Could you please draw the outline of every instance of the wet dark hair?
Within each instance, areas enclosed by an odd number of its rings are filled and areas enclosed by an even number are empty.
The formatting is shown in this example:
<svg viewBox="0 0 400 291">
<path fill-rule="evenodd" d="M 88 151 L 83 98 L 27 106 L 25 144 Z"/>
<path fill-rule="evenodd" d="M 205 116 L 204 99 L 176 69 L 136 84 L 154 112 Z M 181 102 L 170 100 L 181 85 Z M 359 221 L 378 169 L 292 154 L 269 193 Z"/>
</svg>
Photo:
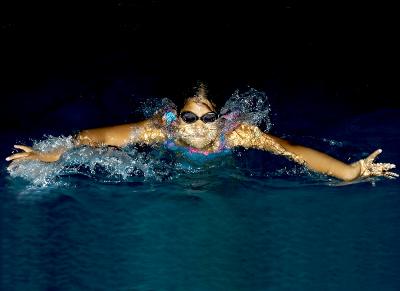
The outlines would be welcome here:
<svg viewBox="0 0 400 291">
<path fill-rule="evenodd" d="M 209 99 L 208 96 L 208 88 L 207 84 L 203 81 L 196 81 L 195 84 L 185 90 L 184 91 L 184 99 L 182 104 L 180 108 L 181 108 L 190 100 L 199 104 L 203 104 L 204 105 L 212 111 L 216 111 L 217 110 L 217 106 L 213 100 Z"/>
</svg>

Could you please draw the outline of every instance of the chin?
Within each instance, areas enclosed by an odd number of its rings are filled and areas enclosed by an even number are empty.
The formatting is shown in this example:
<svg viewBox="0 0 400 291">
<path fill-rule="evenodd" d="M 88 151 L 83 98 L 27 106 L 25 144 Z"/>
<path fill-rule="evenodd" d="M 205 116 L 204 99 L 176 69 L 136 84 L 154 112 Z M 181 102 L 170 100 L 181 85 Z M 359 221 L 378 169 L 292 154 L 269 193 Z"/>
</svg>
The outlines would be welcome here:
<svg viewBox="0 0 400 291">
<path fill-rule="evenodd" d="M 202 137 L 195 137 L 191 136 L 191 137 L 186 136 L 182 138 L 181 137 L 181 141 L 187 145 L 194 148 L 199 149 L 205 149 L 209 147 L 214 143 L 215 139 L 209 138 L 211 137 L 206 138 Z"/>
<path fill-rule="evenodd" d="M 211 141 L 207 141 L 201 140 L 203 141 L 189 140 L 191 141 L 187 141 L 187 144 L 192 147 L 199 149 L 204 149 L 208 147 L 212 142 Z"/>
</svg>

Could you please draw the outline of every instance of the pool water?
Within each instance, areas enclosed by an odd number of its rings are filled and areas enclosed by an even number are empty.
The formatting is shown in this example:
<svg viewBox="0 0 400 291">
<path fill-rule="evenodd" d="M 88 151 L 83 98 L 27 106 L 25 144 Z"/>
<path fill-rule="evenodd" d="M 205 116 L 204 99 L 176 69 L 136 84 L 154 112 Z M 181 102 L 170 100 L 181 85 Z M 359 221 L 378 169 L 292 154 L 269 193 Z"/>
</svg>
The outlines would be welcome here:
<svg viewBox="0 0 400 291">
<path fill-rule="evenodd" d="M 108 171 L 90 169 L 85 172 L 58 172 L 42 180 L 34 178 L 45 174 L 34 171 L 36 165 L 31 165 L 14 175 L 8 173 L 6 161 L 1 162 L 0 190 L 1 194 L 1 290 L 254 290 L 400 290 L 400 195 L 399 180 L 376 178 L 358 183 L 345 183 L 309 172 L 269 154 L 257 151 L 237 150 L 232 156 L 202 165 L 190 165 L 179 170 L 159 171 L 160 165 L 167 167 L 170 163 L 150 165 L 151 157 L 140 160 L 138 174 L 112 176 Z M 341 158 L 361 158 L 380 147 L 384 150 L 377 161 L 399 163 L 399 111 L 389 110 L 353 117 L 350 125 L 344 129 L 341 124 L 318 136 L 296 136 L 298 140 Z M 18 133 L 2 135 L 1 155 L 7 156 L 18 137 Z M 387 116 L 379 124 L 372 122 L 383 116 Z M 145 175 L 150 166 L 153 174 Z M 110 170 L 117 171 L 119 165 Z"/>
</svg>

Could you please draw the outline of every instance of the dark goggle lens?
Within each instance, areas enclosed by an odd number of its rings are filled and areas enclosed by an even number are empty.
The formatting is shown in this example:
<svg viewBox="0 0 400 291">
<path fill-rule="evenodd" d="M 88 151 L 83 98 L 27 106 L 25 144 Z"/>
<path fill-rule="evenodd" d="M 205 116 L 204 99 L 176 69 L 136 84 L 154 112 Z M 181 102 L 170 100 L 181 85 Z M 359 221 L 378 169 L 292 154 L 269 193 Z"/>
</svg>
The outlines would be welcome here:
<svg viewBox="0 0 400 291">
<path fill-rule="evenodd" d="M 214 112 L 211 112 L 207 113 L 201 117 L 201 120 L 205 123 L 209 123 L 214 122 L 218 119 L 218 115 Z"/>
<path fill-rule="evenodd" d="M 190 112 L 182 112 L 180 115 L 180 116 L 184 122 L 189 123 L 193 123 L 197 121 L 198 119 L 198 118 L 194 113 Z"/>
</svg>

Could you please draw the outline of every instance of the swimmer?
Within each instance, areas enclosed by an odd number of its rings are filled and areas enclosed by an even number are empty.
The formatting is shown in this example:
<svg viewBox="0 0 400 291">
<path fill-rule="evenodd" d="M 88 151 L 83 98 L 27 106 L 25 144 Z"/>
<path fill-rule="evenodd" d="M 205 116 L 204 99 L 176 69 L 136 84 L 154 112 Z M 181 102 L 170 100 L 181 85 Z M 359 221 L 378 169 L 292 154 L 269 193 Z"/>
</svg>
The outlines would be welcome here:
<svg viewBox="0 0 400 291">
<path fill-rule="evenodd" d="M 297 163 L 304 165 L 311 170 L 320 173 L 345 181 L 351 181 L 373 176 L 383 176 L 389 178 L 395 178 L 400 175 L 390 171 L 397 166 L 390 163 L 379 163 L 373 162 L 383 150 L 377 149 L 367 157 L 351 164 L 347 164 L 326 154 L 310 148 L 293 143 L 263 131 L 256 126 L 245 122 L 235 121 L 235 117 L 229 114 L 220 116 L 216 111 L 216 106 L 207 96 L 207 91 L 204 84 L 200 84 L 194 96 L 187 98 L 183 107 L 179 112 L 174 108 L 168 108 L 158 112 L 151 118 L 140 122 L 107 127 L 83 130 L 74 136 L 74 145 L 97 147 L 106 146 L 123 147 L 130 144 L 166 146 L 173 149 L 180 149 L 185 151 L 190 155 L 199 155 L 208 156 L 229 151 L 233 148 L 238 147 L 257 149 L 270 152 L 277 155 L 281 155 Z M 15 148 L 23 151 L 7 157 L 6 160 L 13 164 L 23 160 L 36 160 L 44 162 L 56 162 L 68 148 L 61 147 L 48 152 L 36 151 L 32 147 L 21 145 L 14 145 Z"/>
</svg>

